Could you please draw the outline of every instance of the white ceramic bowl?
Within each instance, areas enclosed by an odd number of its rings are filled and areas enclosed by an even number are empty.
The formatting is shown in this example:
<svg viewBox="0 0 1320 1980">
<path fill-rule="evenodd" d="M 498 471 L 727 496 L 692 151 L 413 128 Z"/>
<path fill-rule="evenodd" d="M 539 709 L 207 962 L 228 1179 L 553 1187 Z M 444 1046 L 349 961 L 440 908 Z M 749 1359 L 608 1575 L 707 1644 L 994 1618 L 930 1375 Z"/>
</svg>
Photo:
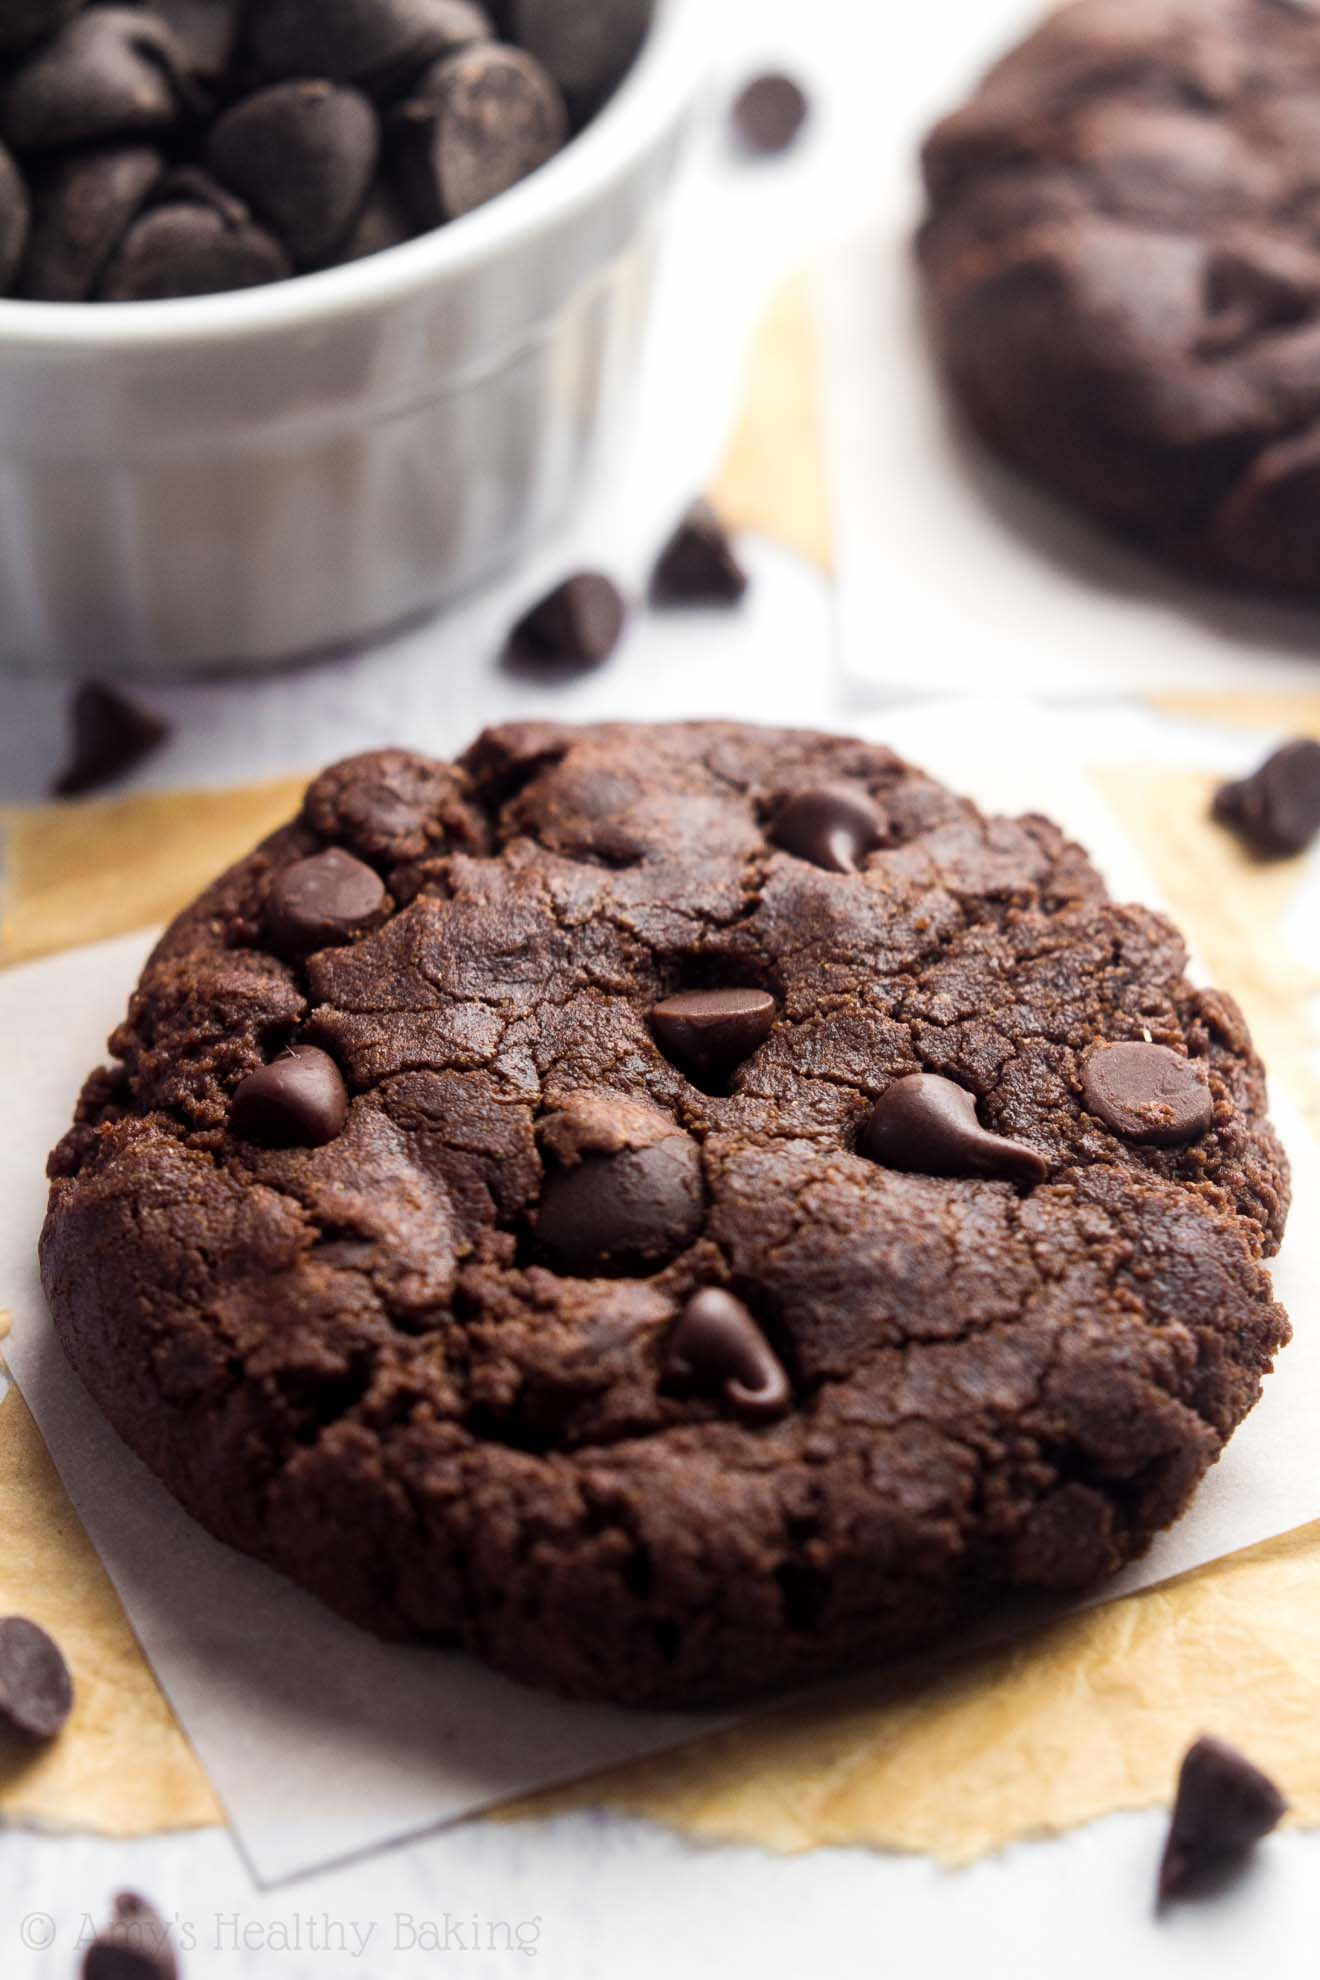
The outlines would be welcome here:
<svg viewBox="0 0 1320 1980">
<path fill-rule="evenodd" d="M 518 554 L 570 509 L 603 447 L 622 430 L 649 294 L 664 197 L 700 74 L 698 0 L 659 0 L 656 24 L 634 71 L 602 115 L 550 165 L 492 204 L 444 230 L 346 267 L 239 294 L 152 304 L 62 306 L 0 301 L 0 666 L 65 674 L 182 673 L 220 666 L 254 667 L 355 641 L 432 607 Z"/>
</svg>

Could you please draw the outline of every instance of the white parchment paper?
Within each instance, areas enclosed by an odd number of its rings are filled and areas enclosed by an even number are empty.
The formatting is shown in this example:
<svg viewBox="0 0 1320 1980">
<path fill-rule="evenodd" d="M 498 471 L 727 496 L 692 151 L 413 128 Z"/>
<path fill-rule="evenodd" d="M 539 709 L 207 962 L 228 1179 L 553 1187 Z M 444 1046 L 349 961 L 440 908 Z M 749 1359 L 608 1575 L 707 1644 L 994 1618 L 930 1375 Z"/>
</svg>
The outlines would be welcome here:
<svg viewBox="0 0 1320 1980">
<path fill-rule="evenodd" d="M 0 1140 L 0 1302 L 14 1317 L 6 1356 L 152 1664 L 227 1809 L 235 1834 L 258 1880 L 270 1884 L 347 1859 L 511 1797 L 685 1741 L 717 1721 L 572 1706 L 517 1687 L 456 1656 L 382 1645 L 331 1615 L 275 1575 L 216 1543 L 186 1517 L 100 1418 L 55 1342 L 36 1273 L 35 1248 L 45 1203 L 44 1156 L 66 1128 L 83 1074 L 101 1056 L 151 942 L 136 936 L 0 975 L 0 1033 L 8 1048 L 5 1131 Z M 1263 1400 L 1176 1529 L 1097 1599 L 1109 1600 L 1320 1517 L 1320 1473 L 1313 1460 L 1320 1413 L 1320 1170 L 1315 1149 L 1294 1111 L 1276 1094 L 1276 1116 L 1294 1161 L 1298 1206 L 1274 1277 L 1297 1333 Z M 885 736 L 992 807 L 1050 810 L 1088 843 L 1120 895 L 1153 898 L 1137 857 L 1089 789 L 1064 727 L 1019 710 L 997 745 L 987 710 L 925 710 L 885 723 Z"/>
</svg>

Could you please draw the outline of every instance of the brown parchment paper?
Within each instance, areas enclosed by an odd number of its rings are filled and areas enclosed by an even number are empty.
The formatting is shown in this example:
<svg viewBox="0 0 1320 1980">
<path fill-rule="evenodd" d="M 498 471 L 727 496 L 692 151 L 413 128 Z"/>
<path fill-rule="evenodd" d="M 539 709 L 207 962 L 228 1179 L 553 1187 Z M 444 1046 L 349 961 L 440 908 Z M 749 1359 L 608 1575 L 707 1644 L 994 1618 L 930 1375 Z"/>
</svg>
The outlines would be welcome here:
<svg viewBox="0 0 1320 1980">
<path fill-rule="evenodd" d="M 74 1674 L 75 1712 L 63 1736 L 46 1748 L 34 1750 L 0 1738 L 0 1820 L 60 1828 L 81 1828 L 120 1838 L 213 1824 L 223 1819 L 214 1795 L 139 1649 L 115 1592 L 70 1505 L 25 1403 L 12 1388 L 0 1406 L 0 1614 L 22 1613 L 44 1626 L 59 1642 Z"/>
<path fill-rule="evenodd" d="M 1312 1527 L 906 1688 L 879 1681 L 824 1703 L 798 1707 L 668 1756 L 504 1812 L 525 1819 L 573 1805 L 608 1806 L 671 1824 L 695 1836 L 752 1842 L 788 1852 L 849 1843 L 925 1851 L 956 1864 L 1015 1839 L 1058 1831 L 1109 1812 L 1166 1801 L 1182 1747 L 1204 1726 L 1240 1743 L 1284 1782 L 1298 1821 L 1320 1825 L 1320 1527 Z M 115 1596 L 79 1528 L 24 1406 L 13 1396 L 0 1410 L 0 1527 L 15 1543 L 0 1550 L 0 1610 L 21 1609 L 51 1626 L 70 1651 L 80 1680 L 80 1710 L 64 1739 L 45 1759 L 0 1771 L 0 1816 L 131 1833 L 219 1820 L 215 1801 L 141 1657 Z M 295 808 L 301 780 L 255 790 L 170 796 L 3 817 L 6 891 L 0 961 L 14 962 L 161 920 Z M 1299 881 L 1296 867 L 1256 868 L 1205 822 L 1209 780 L 1127 768 L 1100 780 L 1212 974 L 1240 995 L 1269 1061 L 1320 1124 L 1304 995 L 1316 987 L 1276 934 Z M 778 298 L 750 362 L 746 412 L 714 495 L 733 523 L 772 535 L 827 569 L 830 549 L 808 293 L 803 283 Z M 1320 734 L 1320 699 L 1177 703 L 1176 712 L 1240 728 Z"/>
</svg>

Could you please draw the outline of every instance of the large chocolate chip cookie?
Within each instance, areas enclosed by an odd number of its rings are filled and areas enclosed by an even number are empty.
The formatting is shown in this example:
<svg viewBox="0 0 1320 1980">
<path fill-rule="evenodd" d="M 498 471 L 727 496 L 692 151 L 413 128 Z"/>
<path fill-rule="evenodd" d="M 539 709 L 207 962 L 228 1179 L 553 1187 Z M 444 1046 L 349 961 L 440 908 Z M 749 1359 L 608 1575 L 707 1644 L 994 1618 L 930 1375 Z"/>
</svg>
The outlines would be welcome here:
<svg viewBox="0 0 1320 1980">
<path fill-rule="evenodd" d="M 1300 0 L 1075 0 L 994 67 L 970 102 L 933 131 L 924 152 L 930 211 L 919 242 L 938 353 L 956 399 L 988 442 L 1018 467 L 1161 556 L 1249 588 L 1320 596 L 1315 514 L 1320 492 L 1320 10 Z"/>
<path fill-rule="evenodd" d="M 578 1695 L 668 1704 L 733 1699 L 928 1642 L 1017 1589 L 1074 1589 L 1115 1571 L 1176 1516 L 1247 1411 L 1288 1329 L 1261 1265 L 1283 1229 L 1288 1183 L 1249 1037 L 1230 1000 L 1187 983 L 1181 939 L 1157 914 L 1111 903 L 1085 856 L 1044 819 L 990 820 L 883 749 L 826 737 L 718 725 L 584 729 L 529 725 L 488 733 L 456 767 L 390 751 L 333 767 L 311 785 L 300 817 L 217 883 L 164 937 L 53 1161 L 44 1276 L 66 1350 L 121 1433 L 204 1523 L 376 1631 L 462 1645 L 510 1673 Z"/>
</svg>

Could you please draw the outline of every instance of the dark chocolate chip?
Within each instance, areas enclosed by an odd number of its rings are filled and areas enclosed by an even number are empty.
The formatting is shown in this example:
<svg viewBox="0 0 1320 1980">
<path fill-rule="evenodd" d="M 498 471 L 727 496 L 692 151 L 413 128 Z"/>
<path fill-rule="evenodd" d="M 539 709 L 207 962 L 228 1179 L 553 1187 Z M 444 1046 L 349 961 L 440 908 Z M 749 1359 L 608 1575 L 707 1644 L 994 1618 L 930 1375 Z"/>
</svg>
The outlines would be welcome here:
<svg viewBox="0 0 1320 1980">
<path fill-rule="evenodd" d="M 1194 1743 L 1183 1759 L 1169 1833 L 1160 1869 L 1158 1891 L 1160 1902 L 1210 1889 L 1225 1872 L 1239 1865 L 1256 1843 L 1275 1829 L 1287 1810 L 1287 1801 L 1269 1777 L 1228 1744 L 1205 1735 Z"/>
<path fill-rule="evenodd" d="M 792 1389 L 781 1363 L 747 1307 L 724 1290 L 709 1287 L 692 1296 L 666 1344 L 662 1373 L 665 1385 L 721 1394 L 736 1409 L 751 1420 L 767 1420 L 782 1415 L 792 1404 Z"/>
<path fill-rule="evenodd" d="M 776 816 L 771 835 L 775 843 L 788 852 L 830 872 L 856 874 L 863 860 L 884 841 L 888 828 L 887 818 L 862 787 L 846 783 L 808 788 L 788 800 Z"/>
<path fill-rule="evenodd" d="M 36 1624 L 20 1616 L 0 1619 L 0 1729 L 32 1741 L 50 1741 L 60 1733 L 72 1712 L 74 1697 L 71 1675 L 62 1653 L 49 1635 Z"/>
<path fill-rule="evenodd" d="M 138 8 L 97 6 L 75 17 L 52 40 L 37 48 L 18 68 L 0 92 L 0 136 L 19 150 L 85 143 L 170 128 L 186 107 L 196 107 L 197 99 L 187 73 L 186 56 L 164 21 Z"/>
<path fill-rule="evenodd" d="M 346 237 L 362 209 L 374 179 L 380 150 L 380 126 L 374 107 L 365 95 L 351 86 L 321 81 L 280 83 L 258 91 L 230 108 L 210 130 L 205 160 L 216 177 L 237 192 L 274 229 L 296 262 L 308 266 L 324 258 Z"/>
<path fill-rule="evenodd" d="M 463 216 L 516 185 L 561 150 L 569 134 L 568 115 L 558 87 L 534 59 L 521 50 L 487 42 L 433 64 L 423 73 L 397 119 L 399 158 L 410 200 L 420 225 L 431 226 Z"/>
<path fill-rule="evenodd" d="M 246 0 L 151 0 L 153 10 L 163 18 L 174 34 L 192 73 L 209 85 L 219 82 L 229 68 L 236 49 L 241 12 Z"/>
<path fill-rule="evenodd" d="M 748 149 L 761 154 L 779 153 L 789 148 L 801 132 L 809 113 L 808 99 L 801 86 L 788 75 L 769 73 L 754 79 L 739 94 L 733 106 L 733 119 L 738 136 Z"/>
<path fill-rule="evenodd" d="M 85 0 L 5 0 L 0 9 L 0 49 L 7 51 L 24 47 L 52 36 L 81 9 Z"/>
<path fill-rule="evenodd" d="M 591 4 L 566 4 L 566 0 L 511 0 L 508 13 L 513 38 L 533 55 L 554 78 L 564 94 L 576 123 L 589 118 L 614 91 L 631 67 L 645 39 L 654 9 L 654 0 L 591 0 Z"/>
<path fill-rule="evenodd" d="M 774 1024 L 777 1007 L 773 996 L 758 989 L 726 989 L 680 993 L 654 1007 L 651 1020 L 656 1039 L 669 1057 L 702 1073 L 727 1072 L 747 1059 L 767 1037 Z"/>
<path fill-rule="evenodd" d="M 1212 805 L 1214 818 L 1234 832 L 1259 859 L 1290 858 L 1307 849 L 1320 833 L 1320 743 L 1305 738 L 1291 743 L 1274 752 L 1250 778 L 1221 787 Z"/>
<path fill-rule="evenodd" d="M 162 203 L 145 212 L 133 223 L 105 272 L 99 293 L 106 302 L 150 301 L 235 291 L 276 282 L 293 274 L 292 262 L 276 238 L 252 219 L 243 204 L 210 183 L 199 172 L 173 174 L 161 191 Z"/>
<path fill-rule="evenodd" d="M 250 9 L 250 38 L 256 65 L 266 77 L 327 77 L 338 80 L 370 81 L 393 72 L 420 67 L 458 49 L 491 37 L 491 24 L 483 9 L 464 0 L 319 0 L 311 7 L 306 0 L 266 0 Z"/>
<path fill-rule="evenodd" d="M 1083 1070 L 1083 1099 L 1087 1110 L 1101 1119 L 1114 1133 L 1135 1143 L 1171 1148 L 1193 1141 L 1209 1130 L 1213 1122 L 1213 1101 L 1202 1069 L 1172 1048 L 1152 1043 L 1130 1042 L 1099 1047 L 1090 1054 Z"/>
<path fill-rule="evenodd" d="M 82 1966 L 82 1980 L 178 1980 L 178 1963 L 170 1931 L 164 1920 L 144 1898 L 132 1893 L 123 1893 L 115 1898 L 113 1918 L 88 1947 Z"/>
<path fill-rule="evenodd" d="M 861 1151 L 885 1167 L 906 1172 L 953 1178 L 983 1177 L 1032 1183 L 1042 1180 L 1048 1173 L 1048 1162 L 1037 1149 L 986 1130 L 978 1118 L 974 1095 L 954 1082 L 934 1074 L 914 1074 L 895 1081 L 886 1090 L 863 1129 L 860 1141 Z"/>
<path fill-rule="evenodd" d="M 266 905 L 266 921 L 273 946 L 281 956 L 295 961 L 326 947 L 346 945 L 378 924 L 386 903 L 386 888 L 375 870 L 342 849 L 332 848 L 299 861 L 277 873 L 272 883 Z"/>
<path fill-rule="evenodd" d="M 738 558 L 725 527 L 710 504 L 704 500 L 693 503 L 660 555 L 651 578 L 650 597 L 655 605 L 732 605 L 738 603 L 747 591 L 749 579 Z"/>
<path fill-rule="evenodd" d="M 53 796 L 68 798 L 89 794 L 124 777 L 169 738 L 169 725 L 109 687 L 88 683 L 76 691 L 72 706 L 72 761 L 52 787 Z"/>
<path fill-rule="evenodd" d="M 334 1059 L 316 1047 L 297 1045 L 244 1079 L 233 1094 L 230 1117 L 231 1130 L 241 1139 L 275 1147 L 320 1147 L 340 1135 L 347 1117 L 348 1099 L 343 1077 Z"/>
<path fill-rule="evenodd" d="M 617 648 L 626 621 L 627 605 L 617 585 L 605 575 L 584 571 L 567 578 L 538 603 L 518 623 L 510 636 L 509 647 L 512 656 L 562 666 L 579 667 L 603 664 Z"/>
<path fill-rule="evenodd" d="M 73 153 L 54 164 L 35 181 L 32 235 L 20 278 L 20 294 L 32 300 L 78 302 L 90 299 L 107 264 L 127 230 L 162 178 L 164 167 L 163 155 L 149 146 L 131 145 Z"/>
<path fill-rule="evenodd" d="M 692 1138 L 648 1106 L 608 1095 L 582 1097 L 542 1123 L 540 1137 L 552 1163 L 544 1183 L 537 1223 L 538 1238 L 563 1269 L 583 1276 L 658 1269 L 693 1242 L 699 1234 L 705 1207 L 700 1150 Z"/>
<path fill-rule="evenodd" d="M 413 228 L 401 200 L 389 179 L 383 176 L 378 178 L 347 237 L 337 247 L 333 259 L 336 266 L 349 263 L 401 245 L 412 237 Z"/>
<path fill-rule="evenodd" d="M 12 157 L 4 147 L 0 145 L 0 293 L 8 293 L 20 268 L 28 244 L 31 213 L 28 191 Z"/>
</svg>

